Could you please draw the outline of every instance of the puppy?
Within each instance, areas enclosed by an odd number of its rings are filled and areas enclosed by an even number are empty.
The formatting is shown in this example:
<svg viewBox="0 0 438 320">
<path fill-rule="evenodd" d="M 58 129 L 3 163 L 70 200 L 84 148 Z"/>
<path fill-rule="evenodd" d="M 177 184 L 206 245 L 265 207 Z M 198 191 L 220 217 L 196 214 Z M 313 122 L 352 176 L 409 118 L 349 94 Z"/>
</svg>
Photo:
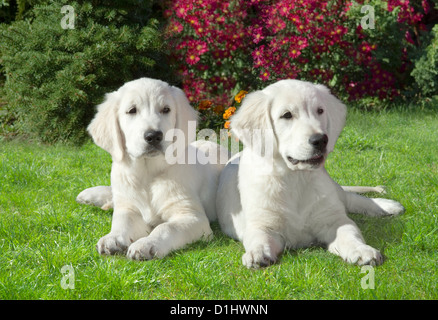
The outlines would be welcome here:
<svg viewBox="0 0 438 320">
<path fill-rule="evenodd" d="M 346 117 L 346 107 L 323 86 L 296 80 L 283 80 L 246 96 L 238 112 L 231 118 L 232 131 L 244 145 L 244 150 L 232 158 L 221 173 L 216 203 L 219 223 L 226 234 L 243 242 L 245 253 L 242 258 L 243 264 L 249 268 L 266 266 L 277 261 L 279 254 L 286 248 L 300 248 L 319 243 L 327 246 L 328 250 L 350 263 L 378 265 L 384 261 L 379 251 L 366 244 L 356 224 L 347 216 L 347 212 L 362 213 L 375 216 L 401 214 L 405 209 L 398 202 L 385 199 L 370 199 L 344 190 L 330 178 L 324 167 L 327 156 L 333 149 L 344 125 Z M 365 188 L 347 188 L 345 190 L 372 191 Z"/>
<path fill-rule="evenodd" d="M 219 174 L 226 160 L 211 161 L 205 164 L 199 164 L 198 156 L 221 155 L 218 145 L 205 141 L 188 144 L 195 139 L 196 132 L 189 133 L 189 127 L 192 123 L 194 132 L 197 114 L 190 105 L 184 93 L 179 89 L 159 80 L 143 78 L 124 84 L 120 89 L 107 95 L 105 100 L 98 108 L 98 113 L 87 128 L 96 144 L 111 154 L 113 162 L 111 172 L 111 187 L 94 187 L 81 192 L 76 200 L 81 203 L 94 204 L 105 208 L 114 207 L 111 231 L 97 242 L 97 249 L 100 254 L 127 254 L 129 259 L 144 260 L 165 256 L 170 252 L 202 238 L 208 238 L 213 234 L 208 221 L 216 219 L 215 200 Z M 195 155 L 195 159 L 190 159 L 190 155 Z"/>
</svg>

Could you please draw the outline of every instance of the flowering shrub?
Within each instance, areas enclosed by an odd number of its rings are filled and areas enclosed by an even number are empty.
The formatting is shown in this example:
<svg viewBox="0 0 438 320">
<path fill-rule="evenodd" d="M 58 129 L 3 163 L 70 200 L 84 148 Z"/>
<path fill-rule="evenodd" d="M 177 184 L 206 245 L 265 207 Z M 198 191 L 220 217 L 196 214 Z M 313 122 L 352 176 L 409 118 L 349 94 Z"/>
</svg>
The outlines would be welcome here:
<svg viewBox="0 0 438 320">
<path fill-rule="evenodd" d="M 183 88 L 192 102 L 207 99 L 213 100 L 216 104 L 229 105 L 228 97 L 235 95 L 241 89 L 251 90 L 266 86 L 270 83 L 285 78 L 298 78 L 327 84 L 337 93 L 352 99 L 373 96 L 383 99 L 399 95 L 407 80 L 411 69 L 410 56 L 420 38 L 424 27 L 421 23 L 424 14 L 430 10 L 428 0 L 423 0 L 420 5 L 408 0 L 373 0 L 367 1 L 331 0 L 327 1 L 317 0 L 229 0 L 177 0 L 168 2 L 166 35 L 173 51 L 173 62 L 181 74 Z M 375 25 L 374 29 L 361 28 L 361 20 L 365 14 L 360 11 L 364 4 L 374 7 Z"/>
<path fill-rule="evenodd" d="M 168 7 L 171 8 L 164 13 L 168 19 L 167 35 L 171 41 L 171 47 L 174 51 L 175 64 L 183 78 L 183 88 L 191 101 L 214 97 L 217 103 L 226 103 L 230 93 L 240 80 L 239 74 L 242 70 L 242 60 L 245 60 L 247 32 L 244 22 L 247 15 L 247 6 L 243 0 L 234 1 L 204 0 L 195 1 L 187 0 L 169 1 Z"/>
</svg>

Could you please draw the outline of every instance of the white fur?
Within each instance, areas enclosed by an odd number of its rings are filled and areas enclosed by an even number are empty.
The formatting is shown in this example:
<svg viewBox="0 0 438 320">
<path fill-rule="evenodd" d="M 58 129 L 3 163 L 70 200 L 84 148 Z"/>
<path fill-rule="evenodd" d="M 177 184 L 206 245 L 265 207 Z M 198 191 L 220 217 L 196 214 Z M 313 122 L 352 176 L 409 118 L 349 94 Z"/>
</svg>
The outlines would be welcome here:
<svg viewBox="0 0 438 320">
<path fill-rule="evenodd" d="M 216 164 L 189 164 L 188 162 L 171 164 L 165 158 L 165 152 L 172 143 L 172 139 L 164 139 L 156 147 L 148 145 L 143 135 L 150 130 L 161 130 L 167 138 L 174 128 L 181 130 L 184 136 L 177 136 L 187 149 L 180 157 L 187 159 L 189 152 L 217 152 L 218 145 L 210 142 L 199 142 L 188 145 L 195 137 L 188 138 L 188 121 L 196 121 L 196 113 L 181 90 L 158 80 L 143 78 L 125 84 L 118 90 L 107 95 L 106 99 L 98 108 L 98 112 L 87 129 L 97 145 L 112 154 L 111 187 L 96 187 L 85 190 L 78 197 L 78 202 L 111 206 L 111 194 L 114 208 L 111 231 L 97 242 L 97 249 L 100 254 L 127 253 L 128 258 L 142 260 L 165 256 L 173 250 L 178 249 L 194 241 L 211 236 L 212 232 L 208 221 L 215 219 L 215 199 L 219 174 L 223 166 L 219 160 Z M 135 113 L 128 113 L 133 107 L 137 108 Z"/>
<path fill-rule="evenodd" d="M 280 253 L 286 248 L 298 248 L 320 243 L 326 245 L 329 251 L 340 256 L 349 263 L 366 264 L 382 264 L 383 258 L 379 251 L 367 245 L 355 223 L 347 216 L 347 212 L 356 212 L 371 215 L 395 215 L 403 212 L 404 208 L 397 202 L 385 199 L 369 199 L 351 192 L 346 192 L 330 178 L 324 167 L 324 162 L 328 153 L 332 151 L 345 122 L 346 107 L 330 93 L 326 87 L 296 80 L 282 80 L 262 90 L 249 94 L 236 114 L 231 118 L 231 129 L 246 146 L 243 151 L 230 160 L 221 174 L 216 202 L 218 218 L 223 231 L 230 236 L 243 242 L 245 253 L 242 258 L 243 264 L 248 267 L 266 266 L 276 261 Z M 268 157 L 254 151 L 254 128 L 273 132 L 272 155 Z M 318 153 L 308 141 L 312 134 L 326 134 L 328 138 L 327 146 L 323 152 Z M 313 163 L 308 160 L 320 156 L 324 157 L 321 163 Z M 283 116 L 290 111 L 293 119 L 287 119 Z M 345 190 L 362 191 L 373 191 L 369 189 L 350 189 Z M 236 158 L 240 158 L 240 164 L 235 164 Z M 261 150 L 270 149 L 265 144 Z"/>
<path fill-rule="evenodd" d="M 99 186 L 86 189 L 79 194 L 76 199 L 77 202 L 82 204 L 91 205 L 97 206 L 104 210 L 109 210 L 107 209 L 113 208 L 112 194 L 111 187 L 105 186 Z"/>
</svg>

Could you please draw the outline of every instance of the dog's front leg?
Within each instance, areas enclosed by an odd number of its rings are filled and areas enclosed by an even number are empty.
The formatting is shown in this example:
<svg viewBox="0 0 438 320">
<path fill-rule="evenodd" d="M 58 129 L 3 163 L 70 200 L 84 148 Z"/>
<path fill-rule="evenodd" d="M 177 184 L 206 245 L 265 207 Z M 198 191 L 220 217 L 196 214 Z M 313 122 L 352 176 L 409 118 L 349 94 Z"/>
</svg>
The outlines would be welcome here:
<svg viewBox="0 0 438 320">
<path fill-rule="evenodd" d="M 243 236 L 243 242 L 245 249 L 245 253 L 242 257 L 242 263 L 249 268 L 254 268 L 265 267 L 276 262 L 279 254 L 284 250 L 285 242 L 279 234 L 268 230 L 270 229 L 257 226 L 252 226 L 249 223 Z"/>
<path fill-rule="evenodd" d="M 109 255 L 120 254 L 124 254 L 130 245 L 138 239 L 143 237 L 149 234 L 151 230 L 150 226 L 147 225 L 142 218 L 141 214 L 134 209 L 130 208 L 118 208 L 116 207 L 113 214 L 112 225 L 110 233 L 102 237 L 98 242 L 96 247 L 99 253 Z"/>
<path fill-rule="evenodd" d="M 138 240 L 129 246 L 127 257 L 134 260 L 149 260 L 156 257 L 161 258 L 173 251 L 181 248 L 188 244 L 203 238 L 209 239 L 212 234 L 212 231 L 205 213 L 185 213 L 174 215 L 167 221 L 155 227 L 149 235 Z"/>
<path fill-rule="evenodd" d="M 380 252 L 372 247 L 366 244 L 362 236 L 360 231 L 354 222 L 346 216 L 339 216 L 330 222 L 328 220 L 326 225 L 328 229 L 321 232 L 320 240 L 328 245 L 328 250 L 333 253 L 339 256 L 349 263 L 361 265 L 379 265 L 383 263 L 383 258 Z"/>
</svg>

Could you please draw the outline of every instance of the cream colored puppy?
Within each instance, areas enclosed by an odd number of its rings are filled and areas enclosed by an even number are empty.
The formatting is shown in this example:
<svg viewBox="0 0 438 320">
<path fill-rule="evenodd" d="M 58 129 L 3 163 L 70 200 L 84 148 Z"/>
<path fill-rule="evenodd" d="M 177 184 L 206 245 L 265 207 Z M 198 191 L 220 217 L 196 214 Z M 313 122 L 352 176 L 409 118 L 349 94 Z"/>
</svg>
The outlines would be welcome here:
<svg viewBox="0 0 438 320">
<path fill-rule="evenodd" d="M 357 226 L 347 215 L 347 211 L 377 216 L 398 214 L 404 211 L 403 206 L 397 202 L 385 199 L 370 199 L 344 190 L 330 178 L 324 167 L 328 153 L 332 151 L 344 125 L 346 116 L 346 107 L 330 93 L 326 87 L 296 80 L 283 80 L 246 96 L 238 112 L 231 119 L 231 129 L 245 146 L 243 151 L 230 160 L 221 174 L 217 198 L 217 213 L 222 230 L 230 236 L 243 242 L 245 253 L 242 258 L 243 264 L 248 267 L 266 266 L 276 261 L 280 253 L 286 248 L 300 248 L 319 243 L 327 246 L 328 250 L 350 263 L 380 265 L 383 260 L 379 251 L 366 244 Z M 362 191 L 348 186 L 345 190 Z"/>
<path fill-rule="evenodd" d="M 207 238 L 213 233 L 208 222 L 216 218 L 215 203 L 218 177 L 223 166 L 220 161 L 212 161 L 206 164 L 199 164 L 199 155 L 219 155 L 217 145 L 206 141 L 189 144 L 195 137 L 196 133 L 189 134 L 190 121 L 196 121 L 197 115 L 182 91 L 159 80 L 142 78 L 127 83 L 118 90 L 107 95 L 105 100 L 98 108 L 98 112 L 90 124 L 88 130 L 96 144 L 111 154 L 113 162 L 111 172 L 111 187 L 94 187 L 81 192 L 77 198 L 78 202 L 114 208 L 111 231 L 97 242 L 97 249 L 100 254 L 109 254 L 126 253 L 130 259 L 144 260 L 165 256 L 170 252 L 202 238 Z M 195 155 L 195 159 L 190 159 L 190 155 Z"/>
</svg>

